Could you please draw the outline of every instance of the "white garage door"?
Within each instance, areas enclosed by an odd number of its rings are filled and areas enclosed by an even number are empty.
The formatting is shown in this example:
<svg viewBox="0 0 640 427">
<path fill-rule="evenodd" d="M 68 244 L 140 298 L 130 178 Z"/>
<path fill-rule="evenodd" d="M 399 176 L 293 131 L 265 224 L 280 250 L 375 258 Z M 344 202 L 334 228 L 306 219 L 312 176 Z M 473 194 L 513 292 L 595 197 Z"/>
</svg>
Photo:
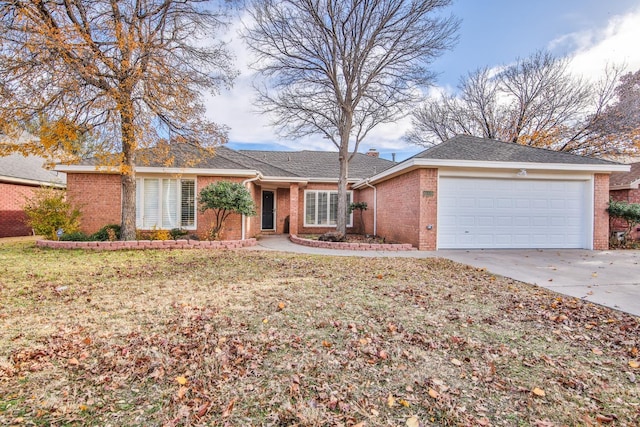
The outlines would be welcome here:
<svg viewBox="0 0 640 427">
<path fill-rule="evenodd" d="M 438 216 L 438 247 L 442 249 L 462 248 L 588 248 L 587 238 L 589 226 L 587 220 L 589 199 L 588 195 L 589 181 L 530 180 L 524 179 L 492 179 L 441 177 L 439 183 Z"/>
</svg>

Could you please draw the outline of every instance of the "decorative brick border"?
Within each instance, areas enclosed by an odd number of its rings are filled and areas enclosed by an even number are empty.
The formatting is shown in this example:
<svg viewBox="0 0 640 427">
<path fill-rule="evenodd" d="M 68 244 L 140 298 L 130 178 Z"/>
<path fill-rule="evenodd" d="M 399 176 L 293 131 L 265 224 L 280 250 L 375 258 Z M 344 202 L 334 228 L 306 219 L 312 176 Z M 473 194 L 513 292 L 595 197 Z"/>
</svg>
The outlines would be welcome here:
<svg viewBox="0 0 640 427">
<path fill-rule="evenodd" d="M 82 242 L 78 241 L 63 241 L 41 240 L 36 241 L 36 246 L 43 247 L 61 249 L 80 249 L 103 250 L 130 250 L 153 249 L 236 249 L 258 245 L 256 239 L 252 238 L 243 240 L 211 241 L 183 240 L 160 240 L 112 241 L 86 241 Z"/>
<path fill-rule="evenodd" d="M 413 251 L 418 250 L 410 244 L 381 244 L 359 243 L 335 242 L 328 242 L 301 238 L 295 235 L 291 234 L 290 239 L 293 243 L 305 246 L 329 249 L 349 250 L 358 251 Z"/>
</svg>

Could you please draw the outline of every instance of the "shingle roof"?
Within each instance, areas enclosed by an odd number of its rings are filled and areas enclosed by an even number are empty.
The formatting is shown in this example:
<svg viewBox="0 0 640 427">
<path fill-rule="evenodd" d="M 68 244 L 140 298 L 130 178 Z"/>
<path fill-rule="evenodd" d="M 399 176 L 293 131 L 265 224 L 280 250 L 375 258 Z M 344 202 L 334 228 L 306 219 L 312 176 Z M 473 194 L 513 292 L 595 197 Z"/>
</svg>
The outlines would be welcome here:
<svg viewBox="0 0 640 427">
<path fill-rule="evenodd" d="M 268 177 L 323 178 L 337 179 L 339 173 L 338 152 L 308 151 L 286 151 L 234 150 L 224 146 L 216 147 L 213 154 L 207 150 L 188 144 L 173 144 L 168 147 L 168 151 L 158 148 L 143 150 L 138 156 L 138 166 L 190 168 L 256 170 Z M 349 165 L 349 177 L 355 179 L 366 178 L 383 171 L 394 165 L 392 161 L 356 152 Z M 81 165 L 97 165 L 98 159 L 88 159 L 83 161 Z"/>
<path fill-rule="evenodd" d="M 630 164 L 630 172 L 615 172 L 611 174 L 610 179 L 610 186 L 619 186 L 617 187 L 629 186 L 640 181 L 640 162 Z"/>
<path fill-rule="evenodd" d="M 168 167 L 189 168 L 220 169 L 224 170 L 235 169 L 257 170 L 265 174 L 286 176 L 286 171 L 265 163 L 224 146 L 216 147 L 213 152 L 188 144 L 171 144 L 167 150 L 160 148 L 155 148 L 143 150 L 138 154 L 138 166 L 145 167 Z M 99 160 L 95 158 L 82 160 L 81 165 L 93 166 L 99 164 Z"/>
<path fill-rule="evenodd" d="M 0 158 L 0 181 L 18 182 L 19 181 L 29 181 L 33 185 L 46 185 L 65 186 L 66 182 L 66 174 L 45 168 L 46 159 L 38 156 L 32 155 L 25 156 L 20 153 L 16 152 Z M 0 134 L 0 143 L 17 144 L 22 144 L 31 140 L 33 136 L 27 132 L 23 131 L 17 135 L 11 136 Z"/>
<path fill-rule="evenodd" d="M 313 151 L 306 150 L 289 152 L 285 151 L 240 150 L 241 153 L 275 166 L 285 170 L 290 173 L 281 176 L 290 176 L 314 178 L 337 178 L 339 174 L 339 161 L 337 152 Z M 360 153 L 356 153 L 349 163 L 349 178 L 360 179 L 366 178 L 381 172 L 393 166 L 395 162 L 381 158 Z"/>
<path fill-rule="evenodd" d="M 44 184 L 53 184 L 64 185 L 66 182 L 66 174 L 50 170 L 44 168 L 45 159 L 35 156 L 24 156 L 18 153 L 14 153 L 4 157 L 0 157 L 0 181 L 16 179 L 19 180 L 26 180 Z"/>
<path fill-rule="evenodd" d="M 613 165 L 618 163 L 605 160 L 580 156 L 568 153 L 510 143 L 464 135 L 459 135 L 440 144 L 426 150 L 413 157 L 418 158 L 452 160 L 459 160 L 509 162 L 580 164 L 590 165 L 603 164 Z"/>
</svg>

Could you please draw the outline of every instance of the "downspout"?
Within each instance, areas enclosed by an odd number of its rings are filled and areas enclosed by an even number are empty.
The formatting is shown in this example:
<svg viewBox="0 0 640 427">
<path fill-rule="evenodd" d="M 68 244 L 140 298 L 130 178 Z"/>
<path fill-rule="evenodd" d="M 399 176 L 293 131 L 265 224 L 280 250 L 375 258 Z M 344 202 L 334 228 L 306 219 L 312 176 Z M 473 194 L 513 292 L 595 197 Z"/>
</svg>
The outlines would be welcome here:
<svg viewBox="0 0 640 427">
<path fill-rule="evenodd" d="M 365 182 L 365 186 L 366 185 L 374 190 L 374 203 L 373 201 L 374 206 L 373 208 L 374 214 L 373 235 L 377 237 L 377 188 L 369 183 L 369 179 L 368 178 Z"/>
<path fill-rule="evenodd" d="M 246 238 L 246 217 L 243 213 L 241 221 L 241 240 L 245 240 Z M 262 177 L 260 173 L 256 171 L 256 176 L 252 178 L 247 179 L 242 182 L 242 185 L 246 187 L 248 183 L 253 182 L 261 178 Z"/>
</svg>

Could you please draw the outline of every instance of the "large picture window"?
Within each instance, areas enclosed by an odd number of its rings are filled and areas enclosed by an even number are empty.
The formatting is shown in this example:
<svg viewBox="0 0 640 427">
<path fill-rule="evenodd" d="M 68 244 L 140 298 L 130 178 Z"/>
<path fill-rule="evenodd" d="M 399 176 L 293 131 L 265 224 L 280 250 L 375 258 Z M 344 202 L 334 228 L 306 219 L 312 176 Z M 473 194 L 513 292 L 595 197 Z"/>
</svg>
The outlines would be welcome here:
<svg viewBox="0 0 640 427">
<path fill-rule="evenodd" d="M 171 229 L 176 228 L 195 229 L 195 180 L 191 179 L 138 178 L 136 184 L 136 227 L 140 229 Z"/>
<path fill-rule="evenodd" d="M 336 226 L 337 217 L 338 191 L 319 191 L 309 190 L 305 192 L 305 213 L 304 226 Z M 347 218 L 347 227 L 352 227 L 352 221 L 353 215 L 349 214 Z M 352 198 L 352 193 L 350 190 L 347 194 L 347 206 L 351 204 Z"/>
</svg>

